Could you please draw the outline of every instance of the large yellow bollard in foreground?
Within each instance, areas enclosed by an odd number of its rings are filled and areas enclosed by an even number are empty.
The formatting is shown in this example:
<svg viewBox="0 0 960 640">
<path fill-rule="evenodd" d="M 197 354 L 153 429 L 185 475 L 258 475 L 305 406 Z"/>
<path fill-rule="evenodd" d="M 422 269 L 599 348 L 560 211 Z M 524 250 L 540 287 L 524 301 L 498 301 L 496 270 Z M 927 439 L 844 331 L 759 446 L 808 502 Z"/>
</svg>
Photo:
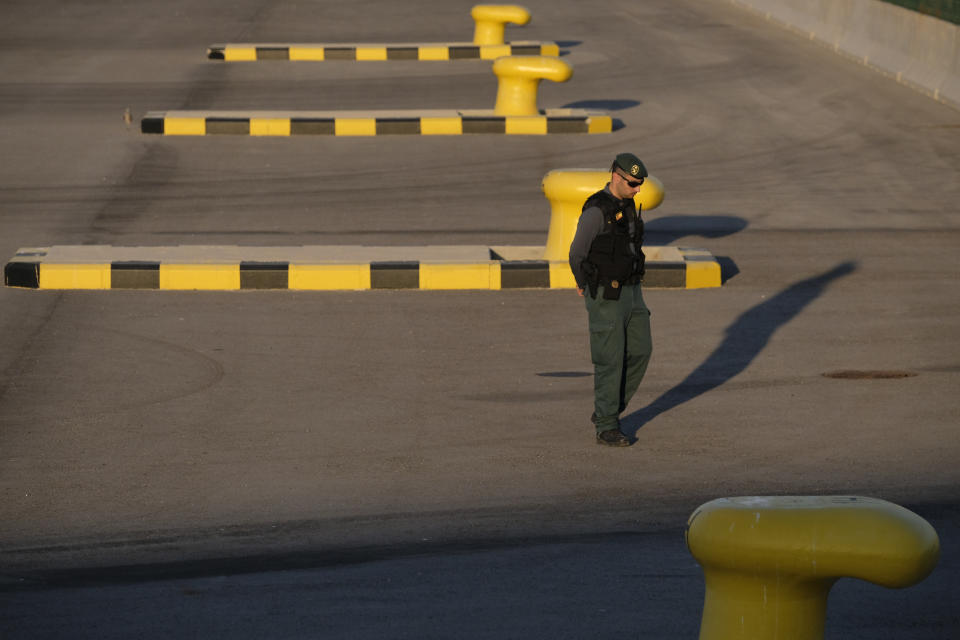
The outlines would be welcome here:
<svg viewBox="0 0 960 640">
<path fill-rule="evenodd" d="M 542 56 L 507 56 L 494 60 L 493 70 L 498 79 L 498 91 L 494 111 L 495 115 L 508 116 L 535 116 L 540 114 L 537 105 L 537 90 L 542 79 L 547 79 L 556 82 L 566 82 L 572 76 L 573 70 L 571 66 L 558 58 Z"/>
<path fill-rule="evenodd" d="M 839 577 L 854 577 L 888 587 L 905 587 L 923 580 L 933 569 L 939 557 L 939 540 L 934 528 L 922 518 L 902 507 L 879 499 L 850 496 L 819 496 L 811 497 L 742 497 L 717 499 L 699 507 L 689 518 L 686 539 L 689 550 L 704 569 L 706 592 L 699 640 L 819 640 L 823 638 L 828 591 Z"/>
<path fill-rule="evenodd" d="M 525 25 L 530 21 L 531 15 L 528 9 L 521 6 L 513 5 L 475 5 L 471 11 L 471 15 L 475 22 L 475 29 L 473 43 L 477 45 L 504 45 L 504 38 L 505 24 L 508 22 L 520 25 Z"/>
<path fill-rule="evenodd" d="M 589 196 L 602 189 L 610 179 L 611 174 L 610 170 L 591 169 L 558 169 L 549 172 L 543 179 L 542 186 L 544 194 L 551 204 L 551 214 L 546 245 L 543 259 L 554 261 L 568 260 L 569 249 L 574 237 L 583 205 Z M 648 211 L 660 205 L 664 197 L 664 186 L 654 175 L 648 175 L 634 198 L 638 211 Z"/>
</svg>

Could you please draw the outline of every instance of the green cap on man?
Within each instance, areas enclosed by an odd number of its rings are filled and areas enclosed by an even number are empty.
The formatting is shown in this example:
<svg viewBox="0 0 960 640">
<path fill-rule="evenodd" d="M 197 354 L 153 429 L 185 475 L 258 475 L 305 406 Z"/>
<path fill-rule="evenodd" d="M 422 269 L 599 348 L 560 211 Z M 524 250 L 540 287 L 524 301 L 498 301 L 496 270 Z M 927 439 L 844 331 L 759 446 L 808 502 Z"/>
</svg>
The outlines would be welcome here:
<svg viewBox="0 0 960 640">
<path fill-rule="evenodd" d="M 632 177 L 646 178 L 648 174 L 646 169 L 642 162 L 632 153 L 622 153 L 617 155 L 614 162 L 614 166 L 618 167 Z"/>
</svg>

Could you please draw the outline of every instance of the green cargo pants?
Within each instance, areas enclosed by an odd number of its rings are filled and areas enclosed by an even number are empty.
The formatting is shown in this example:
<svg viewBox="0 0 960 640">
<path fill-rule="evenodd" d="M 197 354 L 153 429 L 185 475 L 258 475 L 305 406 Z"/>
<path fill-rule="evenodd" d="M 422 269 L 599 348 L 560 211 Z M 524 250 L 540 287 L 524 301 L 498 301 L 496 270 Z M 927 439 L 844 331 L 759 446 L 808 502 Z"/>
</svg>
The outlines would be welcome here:
<svg viewBox="0 0 960 640">
<path fill-rule="evenodd" d="M 620 414 L 626 407 L 644 377 L 652 351 L 652 343 L 650 325 L 650 313 L 643 299 L 640 283 L 624 286 L 619 300 L 603 300 L 603 286 L 599 287 L 598 295 L 594 299 L 585 291 L 585 300 L 589 321 L 591 357 L 594 365 L 594 384 L 595 406 L 593 419 L 598 433 L 618 428 Z"/>
</svg>

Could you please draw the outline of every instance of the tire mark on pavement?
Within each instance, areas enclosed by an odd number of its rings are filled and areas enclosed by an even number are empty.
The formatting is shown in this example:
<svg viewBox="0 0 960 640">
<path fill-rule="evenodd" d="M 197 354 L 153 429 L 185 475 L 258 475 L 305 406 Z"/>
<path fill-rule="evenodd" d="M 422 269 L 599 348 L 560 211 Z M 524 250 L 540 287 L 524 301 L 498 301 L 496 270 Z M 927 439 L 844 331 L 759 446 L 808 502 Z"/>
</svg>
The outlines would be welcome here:
<svg viewBox="0 0 960 640">
<path fill-rule="evenodd" d="M 126 331 L 101 327 L 80 323 L 69 323 L 68 327 L 74 330 L 85 329 L 121 336 L 127 339 L 156 347 L 163 351 L 176 353 L 197 365 L 198 376 L 191 378 L 186 378 L 172 390 L 134 399 L 111 403 L 105 407 L 95 408 L 72 405 L 63 407 L 61 411 L 32 411 L 18 415 L 8 415 L 3 417 L 6 422 L 21 421 L 52 420 L 63 417 L 66 411 L 71 418 L 86 417 L 121 412 L 136 408 L 146 407 L 186 398 L 203 392 L 220 383 L 225 374 L 224 366 L 217 360 L 195 349 L 162 339 Z M 27 366 L 21 366 L 20 370 L 21 374 L 25 372 Z M 25 362 L 27 350 L 20 359 Z"/>
</svg>

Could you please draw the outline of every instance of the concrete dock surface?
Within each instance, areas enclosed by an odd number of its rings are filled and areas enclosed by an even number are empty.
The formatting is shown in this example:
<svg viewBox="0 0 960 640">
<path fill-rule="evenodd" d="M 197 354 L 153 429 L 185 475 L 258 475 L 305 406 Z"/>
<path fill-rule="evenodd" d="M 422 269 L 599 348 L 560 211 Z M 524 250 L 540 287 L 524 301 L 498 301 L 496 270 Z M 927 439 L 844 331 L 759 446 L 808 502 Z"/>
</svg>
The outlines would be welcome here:
<svg viewBox="0 0 960 640">
<path fill-rule="evenodd" d="M 666 187 L 665 203 L 646 217 L 648 244 L 704 247 L 722 262 L 725 283 L 714 290 L 648 290 L 655 351 L 645 380 L 622 420 L 635 445 L 614 451 L 596 446 L 592 429 L 592 374 L 583 301 L 571 290 L 437 291 L 58 291 L 0 288 L 0 638 L 469 638 L 696 637 L 703 595 L 702 573 L 683 545 L 684 522 L 697 506 L 717 496 L 865 494 L 904 505 L 932 522 L 941 538 L 941 561 L 927 581 L 900 591 L 842 579 L 832 594 L 825 637 L 930 640 L 960 636 L 955 602 L 960 534 L 960 322 L 960 112 L 723 0 L 525 2 L 534 20 L 510 31 L 516 39 L 556 41 L 575 74 L 566 84 L 542 83 L 540 107 L 608 110 L 618 122 L 611 134 L 583 136 L 170 137 L 141 135 L 136 122 L 148 111 L 175 109 L 490 109 L 497 93 L 489 61 L 217 62 L 205 52 L 215 42 L 431 42 L 462 39 L 473 2 L 428 0 L 422 3 L 255 0 L 162 3 L 43 0 L 6 6 L 0 39 L 0 254 L 8 259 L 21 247 L 218 245 L 535 246 L 545 241 L 550 212 L 539 181 L 557 167 L 604 167 L 621 151 L 635 152 Z"/>
</svg>

